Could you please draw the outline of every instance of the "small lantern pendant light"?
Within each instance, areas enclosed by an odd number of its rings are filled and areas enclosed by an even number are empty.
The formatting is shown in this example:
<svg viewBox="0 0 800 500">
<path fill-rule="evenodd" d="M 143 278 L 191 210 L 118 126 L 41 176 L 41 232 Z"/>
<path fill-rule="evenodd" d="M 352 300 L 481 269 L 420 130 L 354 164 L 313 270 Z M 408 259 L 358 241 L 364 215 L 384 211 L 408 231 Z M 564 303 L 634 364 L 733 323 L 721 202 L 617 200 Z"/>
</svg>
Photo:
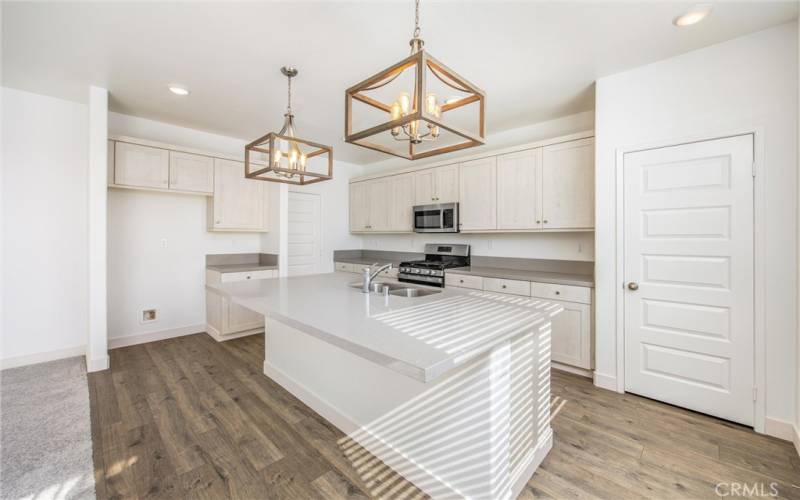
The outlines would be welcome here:
<svg viewBox="0 0 800 500">
<path fill-rule="evenodd" d="M 420 38 L 419 15 L 419 0 L 415 0 L 415 29 L 410 43 L 411 55 L 398 63 L 346 90 L 345 137 L 346 142 L 412 160 L 428 157 L 483 144 L 485 137 L 485 94 L 481 89 L 470 83 L 433 57 L 424 50 L 424 41 Z M 387 86 L 408 70 L 413 70 L 413 80 L 411 92 L 401 91 L 393 102 L 385 102 Z M 380 116 L 388 121 L 354 132 L 354 121 L 366 121 L 360 114 L 375 113 L 377 109 Z M 460 95 L 443 100 L 432 90 L 432 84 L 439 80 L 446 92 L 454 91 Z M 447 119 L 454 113 L 447 113 L 477 102 L 477 108 L 471 112 L 467 107 L 459 112 L 456 124 Z M 359 113 L 353 108 L 354 101 L 369 106 L 363 113 Z M 474 121 L 477 130 L 473 132 L 463 127 L 463 123 Z M 443 141 L 443 131 L 449 137 Z"/>
<path fill-rule="evenodd" d="M 288 79 L 288 100 L 283 127 L 278 133 L 271 132 L 247 145 L 245 149 L 245 176 L 252 179 L 301 185 L 332 179 L 332 169 L 333 165 L 332 148 L 297 137 L 294 122 L 294 116 L 291 105 L 291 81 L 298 73 L 298 69 L 291 67 L 284 67 L 280 70 Z M 263 157 L 263 162 L 250 157 L 253 152 Z M 310 167 L 319 165 L 323 171 L 316 171 Z M 320 156 L 327 155 L 327 162 Z"/>
</svg>

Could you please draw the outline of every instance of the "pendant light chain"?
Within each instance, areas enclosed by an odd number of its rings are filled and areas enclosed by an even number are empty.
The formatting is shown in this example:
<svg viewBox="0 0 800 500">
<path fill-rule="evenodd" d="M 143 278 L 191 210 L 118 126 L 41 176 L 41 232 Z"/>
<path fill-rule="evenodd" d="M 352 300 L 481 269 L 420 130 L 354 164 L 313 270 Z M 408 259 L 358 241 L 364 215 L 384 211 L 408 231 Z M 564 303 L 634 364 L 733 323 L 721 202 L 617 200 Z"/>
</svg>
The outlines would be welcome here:
<svg viewBox="0 0 800 500">
<path fill-rule="evenodd" d="M 415 0 L 415 29 L 413 33 L 413 38 L 418 38 L 420 34 L 419 17 L 419 10 L 420 0 Z"/>
<path fill-rule="evenodd" d="M 291 88 L 292 81 L 292 77 L 291 75 L 287 75 L 288 80 L 288 84 L 287 101 L 288 101 L 287 108 L 287 114 L 291 115 L 292 113 L 292 86 Z"/>
</svg>

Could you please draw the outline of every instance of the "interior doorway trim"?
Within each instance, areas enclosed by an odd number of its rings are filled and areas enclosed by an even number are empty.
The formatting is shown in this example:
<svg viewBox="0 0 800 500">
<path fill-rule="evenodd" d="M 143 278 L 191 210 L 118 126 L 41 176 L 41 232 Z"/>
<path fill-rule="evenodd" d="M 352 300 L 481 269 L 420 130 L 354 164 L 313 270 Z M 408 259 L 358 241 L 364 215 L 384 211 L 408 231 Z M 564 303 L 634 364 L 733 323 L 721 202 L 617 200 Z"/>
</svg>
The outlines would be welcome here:
<svg viewBox="0 0 800 500">
<path fill-rule="evenodd" d="M 756 432 L 764 433 L 766 416 L 766 345 L 765 336 L 766 326 L 765 303 L 766 292 L 765 271 L 766 228 L 765 153 L 765 135 L 763 126 L 759 125 L 715 131 L 687 136 L 654 140 L 615 149 L 615 226 L 616 230 L 615 247 L 615 329 L 616 351 L 616 388 L 619 393 L 625 393 L 625 355 L 624 264 L 625 260 L 624 249 L 625 236 L 624 215 L 624 156 L 629 153 L 751 134 L 753 135 L 754 153 L 754 191 L 753 196 L 754 212 L 754 385 L 758 394 L 754 403 L 754 428 Z"/>
</svg>

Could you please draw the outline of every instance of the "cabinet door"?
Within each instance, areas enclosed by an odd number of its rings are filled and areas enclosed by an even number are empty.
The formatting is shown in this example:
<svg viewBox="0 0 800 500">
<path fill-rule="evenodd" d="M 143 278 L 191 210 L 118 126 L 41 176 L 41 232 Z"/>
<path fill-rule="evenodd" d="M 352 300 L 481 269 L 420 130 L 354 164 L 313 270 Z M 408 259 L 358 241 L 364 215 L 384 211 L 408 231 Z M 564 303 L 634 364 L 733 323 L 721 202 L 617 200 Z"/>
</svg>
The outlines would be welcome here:
<svg viewBox="0 0 800 500">
<path fill-rule="evenodd" d="M 413 174 L 403 174 L 389 177 L 389 230 L 394 231 L 407 231 L 409 232 L 413 230 L 413 207 L 415 199 L 414 192 L 415 179 Z"/>
<path fill-rule="evenodd" d="M 421 170 L 414 173 L 415 193 L 415 205 L 421 205 L 435 203 L 435 178 L 436 174 L 435 169 L 429 169 L 425 170 Z"/>
<path fill-rule="evenodd" d="M 169 155 L 168 150 L 120 142 L 116 142 L 115 146 L 114 177 L 114 184 L 129 186 L 168 189 Z"/>
<path fill-rule="evenodd" d="M 212 229 L 225 230 L 267 231 L 265 211 L 266 201 L 264 182 L 244 178 L 244 163 L 219 159 L 214 159 L 214 174 L 213 209 Z"/>
<path fill-rule="evenodd" d="M 591 229 L 594 225 L 594 140 L 590 138 L 544 147 L 542 151 L 542 220 L 544 229 Z"/>
<path fill-rule="evenodd" d="M 264 316 L 232 302 L 228 301 L 228 321 L 226 327 L 222 333 L 227 334 L 236 333 L 248 330 L 260 328 L 264 327 Z"/>
<path fill-rule="evenodd" d="M 370 231 L 387 231 L 389 228 L 389 182 L 388 178 L 380 178 L 374 180 L 368 181 L 367 195 L 368 201 L 368 222 L 367 229 Z"/>
<path fill-rule="evenodd" d="M 542 225 L 540 211 L 541 189 L 541 148 L 498 156 L 497 161 L 497 228 L 518 230 L 529 229 L 540 229 Z"/>
<path fill-rule="evenodd" d="M 362 232 L 368 230 L 368 217 L 369 213 L 368 196 L 368 181 L 356 182 L 350 184 L 350 198 L 349 209 L 350 231 L 355 232 Z"/>
<path fill-rule="evenodd" d="M 169 151 L 169 188 L 175 190 L 213 194 L 214 166 L 214 160 L 212 157 L 173 151 Z"/>
<path fill-rule="evenodd" d="M 435 168 L 435 203 L 445 203 L 458 202 L 460 193 L 459 182 L 460 169 L 458 164 Z"/>
<path fill-rule="evenodd" d="M 586 304 L 548 300 L 562 306 L 564 310 L 552 318 L 551 341 L 551 357 L 553 361 L 585 369 L 592 369 L 591 336 L 591 306 Z"/>
<path fill-rule="evenodd" d="M 496 229 L 497 225 L 496 211 L 497 201 L 496 181 L 497 173 L 496 157 L 492 157 L 470 161 L 460 164 L 459 179 L 460 187 L 459 224 L 461 230 L 489 230 Z"/>
</svg>

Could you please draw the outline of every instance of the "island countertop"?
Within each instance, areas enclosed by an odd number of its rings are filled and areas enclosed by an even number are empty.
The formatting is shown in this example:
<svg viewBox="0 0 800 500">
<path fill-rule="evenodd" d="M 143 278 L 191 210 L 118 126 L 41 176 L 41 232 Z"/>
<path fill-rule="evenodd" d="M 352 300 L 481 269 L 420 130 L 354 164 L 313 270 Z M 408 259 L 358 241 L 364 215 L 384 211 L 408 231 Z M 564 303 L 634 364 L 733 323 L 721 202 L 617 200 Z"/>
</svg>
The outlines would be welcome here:
<svg viewBox="0 0 800 500">
<path fill-rule="evenodd" d="M 333 273 L 265 280 L 207 285 L 226 296 L 233 302 L 383 366 L 424 382 L 431 382 L 458 366 L 550 318 L 561 310 L 560 306 L 541 299 L 503 295 L 476 290 L 456 289 L 440 289 L 440 293 L 414 298 L 381 295 L 376 293 L 365 294 L 347 284 L 358 280 L 352 273 Z"/>
</svg>

